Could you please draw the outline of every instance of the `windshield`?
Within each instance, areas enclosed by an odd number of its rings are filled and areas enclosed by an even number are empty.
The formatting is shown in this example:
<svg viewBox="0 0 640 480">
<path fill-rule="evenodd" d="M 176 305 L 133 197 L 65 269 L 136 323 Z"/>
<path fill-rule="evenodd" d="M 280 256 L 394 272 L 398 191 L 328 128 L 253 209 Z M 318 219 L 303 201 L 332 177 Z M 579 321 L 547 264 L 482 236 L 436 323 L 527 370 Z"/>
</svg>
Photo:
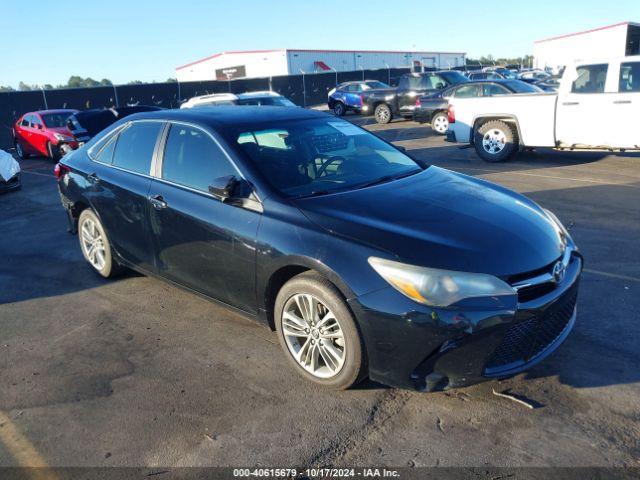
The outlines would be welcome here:
<svg viewBox="0 0 640 480">
<path fill-rule="evenodd" d="M 470 80 L 458 71 L 447 71 L 445 72 L 440 72 L 439 75 L 441 76 L 451 84 L 466 82 Z"/>
<path fill-rule="evenodd" d="M 364 85 L 370 89 L 380 89 L 391 88 L 386 84 L 382 82 L 376 81 L 366 81 Z"/>
<path fill-rule="evenodd" d="M 537 86 L 518 80 L 512 80 L 505 83 L 509 89 L 516 93 L 538 93 L 544 91 Z"/>
<path fill-rule="evenodd" d="M 46 127 L 53 128 L 66 127 L 66 120 L 75 112 L 60 112 L 56 113 L 43 114 L 41 115 L 44 123 Z"/>
<path fill-rule="evenodd" d="M 295 107 L 296 105 L 285 97 L 251 97 L 238 100 L 237 103 L 239 105 L 251 105 L 270 106 L 274 106 Z"/>
<path fill-rule="evenodd" d="M 274 188 L 289 198 L 316 195 L 363 187 L 368 184 L 392 179 L 419 172 L 423 169 L 405 154 L 363 129 L 343 120 L 328 118 L 263 123 L 245 128 L 230 129 L 227 133 L 229 143 L 238 146 L 255 165 Z"/>
</svg>

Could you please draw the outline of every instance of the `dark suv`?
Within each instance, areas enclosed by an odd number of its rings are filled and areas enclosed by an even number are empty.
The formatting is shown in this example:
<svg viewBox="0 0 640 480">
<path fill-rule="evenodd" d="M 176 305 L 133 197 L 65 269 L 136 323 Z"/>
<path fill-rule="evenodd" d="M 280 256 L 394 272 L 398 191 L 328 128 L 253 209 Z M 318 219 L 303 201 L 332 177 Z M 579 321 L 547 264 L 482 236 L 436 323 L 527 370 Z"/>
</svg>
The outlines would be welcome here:
<svg viewBox="0 0 640 480">
<path fill-rule="evenodd" d="M 85 259 L 98 274 L 110 278 L 126 267 L 167 280 L 223 304 L 274 329 L 290 363 L 303 377 L 330 388 L 347 388 L 367 376 L 387 384 L 424 390 L 447 389 L 520 372 L 546 357 L 561 344 L 573 326 L 582 260 L 568 232 L 554 215 L 523 196 L 494 184 L 433 166 L 422 167 L 401 150 L 360 128 L 331 115 L 297 108 L 222 106 L 188 110 L 169 110 L 135 115 L 120 121 L 62 160 L 56 169 L 61 198 Z"/>
</svg>

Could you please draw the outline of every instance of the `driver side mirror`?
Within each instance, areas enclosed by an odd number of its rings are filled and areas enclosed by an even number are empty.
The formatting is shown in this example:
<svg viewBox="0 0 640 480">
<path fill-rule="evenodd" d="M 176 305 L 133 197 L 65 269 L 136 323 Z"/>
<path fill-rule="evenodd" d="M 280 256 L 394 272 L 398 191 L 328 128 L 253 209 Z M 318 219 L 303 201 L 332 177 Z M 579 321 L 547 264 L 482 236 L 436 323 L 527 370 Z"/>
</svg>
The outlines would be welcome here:
<svg viewBox="0 0 640 480">
<path fill-rule="evenodd" d="M 208 189 L 211 194 L 223 202 L 231 197 L 239 181 L 234 175 L 228 175 L 216 179 L 209 185 Z"/>
</svg>

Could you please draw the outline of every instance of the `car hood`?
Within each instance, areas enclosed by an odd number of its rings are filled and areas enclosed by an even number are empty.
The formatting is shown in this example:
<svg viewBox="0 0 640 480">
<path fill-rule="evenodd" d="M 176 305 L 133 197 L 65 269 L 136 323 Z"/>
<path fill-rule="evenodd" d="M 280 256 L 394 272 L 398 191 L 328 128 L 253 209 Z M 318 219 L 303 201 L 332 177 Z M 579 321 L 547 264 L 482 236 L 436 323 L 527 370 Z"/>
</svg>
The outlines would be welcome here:
<svg viewBox="0 0 640 480">
<path fill-rule="evenodd" d="M 399 261 L 411 264 L 452 270 L 493 274 L 502 277 L 536 270 L 555 261 L 563 252 L 564 242 L 558 229 L 538 205 L 521 195 L 485 181 L 432 166 L 420 173 L 406 178 L 362 189 L 316 197 L 298 199 L 293 202 L 310 220 L 333 234 L 348 238 L 389 253 Z"/>
</svg>

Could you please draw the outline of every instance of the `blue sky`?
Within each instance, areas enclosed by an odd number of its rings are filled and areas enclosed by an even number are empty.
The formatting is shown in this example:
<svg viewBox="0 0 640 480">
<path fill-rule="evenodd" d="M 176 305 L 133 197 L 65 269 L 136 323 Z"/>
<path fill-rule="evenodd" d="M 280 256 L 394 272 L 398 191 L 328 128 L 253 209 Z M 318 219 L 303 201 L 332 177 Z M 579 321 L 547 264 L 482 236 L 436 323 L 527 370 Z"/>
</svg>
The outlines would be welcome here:
<svg viewBox="0 0 640 480">
<path fill-rule="evenodd" d="M 64 83 L 73 74 L 100 79 L 106 77 L 117 83 L 125 83 L 130 80 L 161 81 L 174 76 L 174 67 L 221 51 L 284 48 L 426 50 L 465 51 L 472 57 L 490 54 L 497 56 L 520 56 L 532 52 L 533 40 L 625 21 L 640 21 L 640 0 L 527 0 L 486 1 L 458 0 L 453 1 L 407 0 L 314 0 L 181 0 L 177 1 L 155 0 L 26 1 L 8 0 L 0 8 L 0 85 L 16 85 L 22 80 L 29 84 Z"/>
</svg>

